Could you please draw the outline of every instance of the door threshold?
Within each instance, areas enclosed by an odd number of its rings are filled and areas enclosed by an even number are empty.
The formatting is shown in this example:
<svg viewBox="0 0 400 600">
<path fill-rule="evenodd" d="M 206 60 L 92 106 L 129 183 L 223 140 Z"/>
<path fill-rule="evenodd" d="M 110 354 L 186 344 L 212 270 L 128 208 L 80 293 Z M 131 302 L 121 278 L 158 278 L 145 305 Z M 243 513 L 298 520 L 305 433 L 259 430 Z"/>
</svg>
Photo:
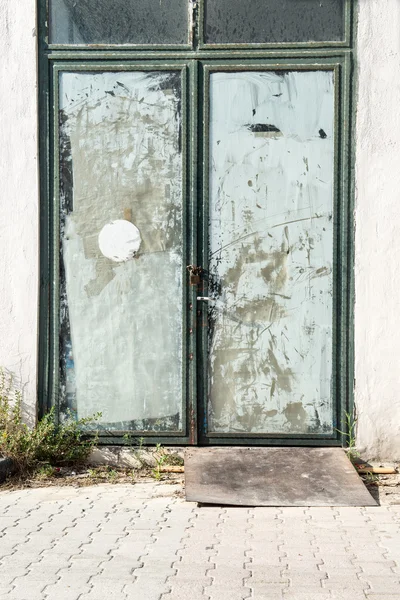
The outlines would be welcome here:
<svg viewBox="0 0 400 600">
<path fill-rule="evenodd" d="M 376 506 L 375 502 L 347 457 L 345 451 L 340 448 L 308 448 L 278 447 L 274 448 L 236 447 L 214 448 L 191 448 L 185 450 L 185 471 L 186 499 L 204 504 L 210 504 L 240 506 Z"/>
</svg>

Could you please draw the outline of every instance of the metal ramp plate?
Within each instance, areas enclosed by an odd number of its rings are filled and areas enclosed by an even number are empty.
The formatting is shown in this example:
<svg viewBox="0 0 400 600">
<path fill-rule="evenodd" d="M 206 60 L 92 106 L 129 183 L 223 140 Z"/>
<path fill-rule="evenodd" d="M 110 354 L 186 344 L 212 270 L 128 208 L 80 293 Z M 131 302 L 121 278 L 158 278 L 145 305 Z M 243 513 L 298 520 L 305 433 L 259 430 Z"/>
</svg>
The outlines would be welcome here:
<svg viewBox="0 0 400 600">
<path fill-rule="evenodd" d="M 216 447 L 212 448 L 186 448 L 185 458 L 186 500 L 209 504 L 249 506 L 375 506 L 375 502 L 344 452 L 341 448 L 323 448 L 277 447 L 273 448 L 243 447 Z"/>
</svg>

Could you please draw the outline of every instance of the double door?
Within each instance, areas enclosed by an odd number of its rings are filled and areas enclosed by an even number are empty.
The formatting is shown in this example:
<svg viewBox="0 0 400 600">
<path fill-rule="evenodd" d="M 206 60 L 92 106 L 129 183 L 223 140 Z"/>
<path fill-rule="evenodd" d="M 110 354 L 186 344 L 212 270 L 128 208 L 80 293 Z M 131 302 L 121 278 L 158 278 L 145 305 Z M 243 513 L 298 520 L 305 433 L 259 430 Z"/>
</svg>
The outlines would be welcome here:
<svg viewBox="0 0 400 600">
<path fill-rule="evenodd" d="M 125 433 L 153 442 L 189 444 L 338 443 L 337 428 L 347 395 L 346 341 L 348 281 L 347 276 L 347 189 L 346 58 L 327 57 L 319 59 L 142 60 L 83 64 L 56 60 L 52 73 L 54 108 L 54 248 L 54 269 L 56 317 L 54 323 L 56 370 L 53 383 L 61 416 L 71 410 L 79 418 L 102 412 L 98 424 L 105 439 L 121 440 Z"/>
</svg>

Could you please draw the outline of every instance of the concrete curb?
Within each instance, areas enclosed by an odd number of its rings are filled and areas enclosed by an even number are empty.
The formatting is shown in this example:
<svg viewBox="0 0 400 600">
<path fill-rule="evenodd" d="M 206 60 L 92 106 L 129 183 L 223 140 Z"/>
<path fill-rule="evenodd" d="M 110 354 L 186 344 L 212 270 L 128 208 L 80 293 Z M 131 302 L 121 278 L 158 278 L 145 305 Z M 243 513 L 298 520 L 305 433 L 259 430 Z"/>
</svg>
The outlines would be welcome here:
<svg viewBox="0 0 400 600">
<path fill-rule="evenodd" d="M 101 446 L 93 449 L 89 458 L 86 463 L 93 466 L 107 465 L 115 467 L 140 469 L 143 468 L 153 468 L 157 466 L 157 458 L 160 452 L 156 447 L 144 447 L 110 446 Z M 184 457 L 184 447 L 170 447 L 166 446 L 162 448 L 161 452 L 179 458 L 183 461 Z"/>
<path fill-rule="evenodd" d="M 1 458 L 0 456 L 0 483 L 4 482 L 5 480 L 8 476 L 13 474 L 16 470 L 15 464 L 14 463 L 12 459 L 8 458 Z"/>
</svg>

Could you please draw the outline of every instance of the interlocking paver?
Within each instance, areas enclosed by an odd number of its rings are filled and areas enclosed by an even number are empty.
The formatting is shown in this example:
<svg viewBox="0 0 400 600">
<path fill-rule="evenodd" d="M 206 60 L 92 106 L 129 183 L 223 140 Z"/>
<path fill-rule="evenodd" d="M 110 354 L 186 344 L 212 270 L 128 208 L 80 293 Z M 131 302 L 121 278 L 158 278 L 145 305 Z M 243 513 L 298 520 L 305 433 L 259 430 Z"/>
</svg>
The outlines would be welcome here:
<svg viewBox="0 0 400 600">
<path fill-rule="evenodd" d="M 109 599 L 179 600 L 248 600 L 400 600 L 400 507 L 348 508 L 254 508 L 200 507 L 174 495 L 181 487 L 148 482 L 132 485 L 107 485 L 82 489 L 62 488 L 34 489 L 0 493 L 0 600 L 100 600 Z"/>
<path fill-rule="evenodd" d="M 367 583 L 370 588 L 372 592 L 378 593 L 383 593 L 383 591 L 388 594 L 398 593 L 400 598 L 400 580 L 399 576 L 394 575 L 384 576 L 369 575 L 365 574 L 360 577 L 360 579 L 363 583 Z"/>
<path fill-rule="evenodd" d="M 372 594 L 367 594 L 367 598 L 370 600 L 399 600 L 400 597 L 400 593 L 396 594 L 378 594 L 370 593 Z"/>
</svg>

